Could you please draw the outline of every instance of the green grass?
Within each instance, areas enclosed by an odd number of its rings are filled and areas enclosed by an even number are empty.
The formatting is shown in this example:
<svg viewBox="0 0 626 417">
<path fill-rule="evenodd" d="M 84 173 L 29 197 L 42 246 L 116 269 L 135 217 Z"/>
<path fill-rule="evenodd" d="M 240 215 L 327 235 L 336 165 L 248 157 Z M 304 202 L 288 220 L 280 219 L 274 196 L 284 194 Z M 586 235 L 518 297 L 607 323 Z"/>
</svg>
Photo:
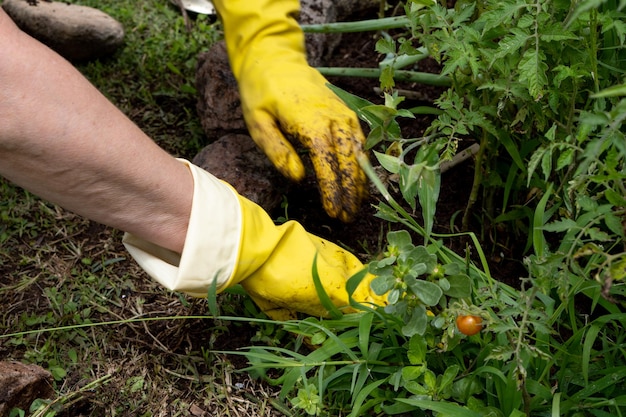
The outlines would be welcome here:
<svg viewBox="0 0 626 417">
<path fill-rule="evenodd" d="M 167 150 L 179 156 L 192 157 L 206 142 L 196 114 L 195 69 L 198 54 L 206 50 L 221 37 L 220 25 L 208 17 L 200 15 L 190 21 L 190 30 L 187 29 L 185 20 L 178 9 L 166 1 L 79 1 L 71 2 L 97 8 L 108 13 L 122 23 L 125 29 L 125 45 L 110 58 L 79 65 L 81 72 L 113 102 L 158 143 Z"/>
<path fill-rule="evenodd" d="M 15 360 L 39 365 L 53 373 L 56 399 L 33 404 L 36 416 L 277 416 L 273 390 L 235 371 L 243 365 L 213 350 L 248 345 L 251 339 L 263 336 L 264 329 L 225 320 L 202 319 L 209 312 L 205 300 L 189 299 L 166 290 L 154 282 L 131 260 L 121 244 L 122 232 L 96 224 L 43 201 L 0 178 L 0 321 L 0 360 Z M 179 10 L 167 1 L 106 0 L 69 2 L 95 7 L 110 14 L 125 26 L 125 45 L 109 58 L 78 65 L 78 69 L 115 104 L 161 146 L 175 156 L 192 158 L 207 142 L 196 114 L 195 67 L 198 54 L 206 50 L 221 36 L 219 25 L 202 16 L 192 21 L 190 32 Z M 221 307 L 226 314 L 238 315 L 255 314 L 248 300 L 236 295 L 222 295 Z M 143 322 L 136 319 L 156 317 L 166 320 Z M 90 323 L 116 322 L 99 327 Z"/>
</svg>

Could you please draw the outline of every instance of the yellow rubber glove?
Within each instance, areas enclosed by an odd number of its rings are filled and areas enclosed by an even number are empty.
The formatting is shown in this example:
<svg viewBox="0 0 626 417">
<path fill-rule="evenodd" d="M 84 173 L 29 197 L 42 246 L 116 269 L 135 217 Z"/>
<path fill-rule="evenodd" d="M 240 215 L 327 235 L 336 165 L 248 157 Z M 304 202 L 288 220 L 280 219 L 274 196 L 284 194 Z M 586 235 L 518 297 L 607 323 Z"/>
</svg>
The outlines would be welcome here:
<svg viewBox="0 0 626 417">
<path fill-rule="evenodd" d="M 261 207 L 239 195 L 231 187 L 200 168 L 185 161 L 194 176 L 194 193 L 192 209 L 183 254 L 177 254 L 130 235 L 125 235 L 124 242 L 128 250 L 146 272 L 167 288 L 199 297 L 206 297 L 212 285 L 216 286 L 217 293 L 240 282 L 262 311 L 275 320 L 294 319 L 297 312 L 315 316 L 325 316 L 329 314 L 321 304 L 313 281 L 312 268 L 316 253 L 318 274 L 323 287 L 335 305 L 345 312 L 353 312 L 345 286 L 347 279 L 364 268 L 362 264 L 354 255 L 332 243 L 309 233 L 298 223 L 293 220 L 277 227 Z M 384 305 L 386 297 L 376 295 L 370 288 L 372 276 L 368 274 L 352 295 L 356 302 L 373 305 Z"/>
<path fill-rule="evenodd" d="M 316 70 L 308 65 L 305 50 L 304 35 L 295 18 L 299 10 L 299 0 L 214 0 L 214 4 L 224 26 L 225 39 L 231 67 L 239 86 L 243 113 L 250 135 L 283 175 L 296 181 L 303 179 L 305 173 L 302 161 L 287 138 L 296 139 L 309 150 L 318 181 L 324 208 L 330 216 L 348 221 L 354 217 L 366 192 L 366 177 L 358 165 L 357 158 L 365 141 L 357 116 L 328 88 L 326 79 Z"/>
</svg>

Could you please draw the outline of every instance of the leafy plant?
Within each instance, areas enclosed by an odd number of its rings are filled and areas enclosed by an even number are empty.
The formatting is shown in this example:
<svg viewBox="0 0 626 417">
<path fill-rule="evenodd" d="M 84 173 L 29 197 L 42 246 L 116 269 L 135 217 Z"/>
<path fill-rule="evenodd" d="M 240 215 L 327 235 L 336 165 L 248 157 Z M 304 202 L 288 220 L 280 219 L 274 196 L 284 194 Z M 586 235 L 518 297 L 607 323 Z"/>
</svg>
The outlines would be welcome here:
<svg viewBox="0 0 626 417">
<path fill-rule="evenodd" d="M 376 50 L 386 55 L 379 73 L 386 103 L 378 106 L 333 88 L 371 128 L 367 143 L 383 169 L 397 176 L 402 203 L 398 203 L 365 159 L 362 165 L 383 196 L 376 215 L 407 229 L 388 233 L 386 250 L 369 264 L 375 292 L 388 294 L 388 305 L 373 311 L 286 323 L 283 327 L 315 345 L 312 351 L 252 348 L 246 354 L 253 370 L 282 369 L 285 373 L 271 381 L 283 385 L 283 399 L 297 386 L 302 395 L 315 391 L 315 413 L 359 415 L 516 416 L 605 416 L 626 414 L 626 381 L 623 326 L 626 321 L 624 307 L 626 196 L 626 143 L 623 124 L 626 114 L 624 71 L 626 28 L 623 1 L 488 0 L 457 1 L 454 8 L 426 1 L 407 1 L 404 32 L 391 36 L 383 30 Z M 479 239 L 472 233 L 463 233 L 471 242 L 464 257 L 446 248 L 446 239 L 459 235 L 441 235 L 432 230 L 439 187 L 439 164 L 468 142 L 479 142 L 473 187 L 460 227 L 468 231 L 471 219 L 477 219 L 481 235 L 494 224 L 505 224 L 524 241 L 523 260 L 527 271 L 515 289 L 493 279 Z M 423 138 L 403 138 L 397 119 L 413 115 L 400 107 L 402 100 L 394 90 L 394 76 L 405 62 L 415 62 L 427 55 L 437 59 L 450 86 L 436 102 L 435 119 Z M 469 315 L 482 319 L 483 330 L 467 337 L 456 329 L 456 318 Z M 301 399 L 292 403 L 303 409 L 312 403 Z M 417 222 L 412 212 L 420 207 L 423 223 Z M 424 245 L 414 245 L 412 235 L 422 236 Z"/>
</svg>

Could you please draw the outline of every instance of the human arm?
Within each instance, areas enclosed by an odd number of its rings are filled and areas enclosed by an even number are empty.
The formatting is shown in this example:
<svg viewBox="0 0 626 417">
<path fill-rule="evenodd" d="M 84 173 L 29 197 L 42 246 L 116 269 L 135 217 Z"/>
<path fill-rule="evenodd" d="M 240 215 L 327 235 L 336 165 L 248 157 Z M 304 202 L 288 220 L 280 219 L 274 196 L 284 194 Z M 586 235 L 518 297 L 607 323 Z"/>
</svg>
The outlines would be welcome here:
<svg viewBox="0 0 626 417">
<path fill-rule="evenodd" d="M 160 148 L 101 94 L 66 61 L 47 48 L 18 30 L 0 8 L 0 174 L 38 195 L 95 221 L 126 231 L 124 243 L 141 266 L 156 280 L 168 288 L 201 297 L 213 287 L 219 292 L 232 285 L 241 284 L 262 309 L 271 317 L 279 319 L 290 318 L 295 311 L 318 316 L 326 313 L 316 294 L 311 272 L 315 258 L 322 283 L 337 306 L 348 306 L 349 300 L 345 287 L 346 280 L 364 267 L 355 256 L 330 242 L 308 233 L 295 221 L 277 227 L 265 211 L 207 172 L 185 161 L 175 159 Z M 384 301 L 370 291 L 368 277 L 354 294 L 355 300 L 377 304 Z"/>
<path fill-rule="evenodd" d="M 193 182 L 189 170 L 159 147 L 110 102 L 73 67 L 55 53 L 19 30 L 0 8 L 0 174 L 37 195 L 93 220 L 134 234 L 176 252 L 182 252 L 185 239 L 193 192 Z"/>
</svg>

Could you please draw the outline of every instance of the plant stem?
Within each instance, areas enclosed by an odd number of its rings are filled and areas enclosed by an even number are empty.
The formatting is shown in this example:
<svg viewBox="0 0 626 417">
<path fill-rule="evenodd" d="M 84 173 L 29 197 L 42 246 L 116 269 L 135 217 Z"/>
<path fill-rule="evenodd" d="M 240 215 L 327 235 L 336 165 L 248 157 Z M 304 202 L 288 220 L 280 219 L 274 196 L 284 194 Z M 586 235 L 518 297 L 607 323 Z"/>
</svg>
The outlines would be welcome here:
<svg viewBox="0 0 626 417">
<path fill-rule="evenodd" d="M 313 24 L 301 25 L 301 27 L 305 33 L 346 33 L 383 30 L 408 27 L 410 23 L 409 19 L 405 16 L 398 16 L 396 17 L 391 17 L 353 22 L 340 22 L 321 24 Z"/>
<path fill-rule="evenodd" d="M 478 198 L 478 194 L 482 180 L 483 159 L 485 154 L 486 149 L 488 146 L 487 134 L 483 130 L 480 146 L 476 155 L 472 188 L 468 200 L 462 219 L 462 230 L 465 231 L 469 230 L 469 219 L 471 211 Z"/>
<path fill-rule="evenodd" d="M 451 85 L 451 81 L 448 77 L 437 74 L 412 71 L 402 70 L 397 70 L 393 72 L 395 81 L 402 81 L 413 82 L 437 86 L 447 87 Z M 381 74 L 381 70 L 376 68 L 357 68 L 335 67 L 317 67 L 317 70 L 325 76 L 345 76 L 354 77 L 375 78 L 379 78 Z"/>
</svg>

